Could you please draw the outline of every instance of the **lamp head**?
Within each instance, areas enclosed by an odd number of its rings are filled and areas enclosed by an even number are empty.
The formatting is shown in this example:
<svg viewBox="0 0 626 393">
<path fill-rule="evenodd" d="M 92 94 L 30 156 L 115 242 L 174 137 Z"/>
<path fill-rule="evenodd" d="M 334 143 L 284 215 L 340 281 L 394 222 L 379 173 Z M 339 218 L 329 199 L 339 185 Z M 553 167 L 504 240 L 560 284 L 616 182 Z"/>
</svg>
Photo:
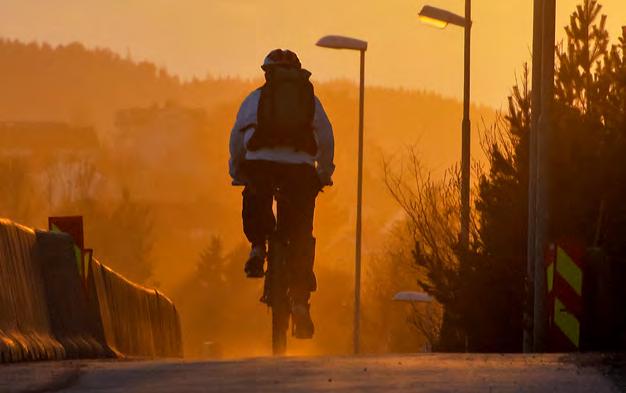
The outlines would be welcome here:
<svg viewBox="0 0 626 393">
<path fill-rule="evenodd" d="M 369 44 L 365 41 L 354 38 L 342 36 L 334 35 L 329 35 L 321 38 L 315 45 L 326 48 L 337 49 L 346 49 L 353 50 L 366 51 Z"/>
<path fill-rule="evenodd" d="M 393 298 L 394 301 L 406 302 L 415 303 L 431 303 L 434 299 L 429 295 L 427 293 L 411 291 L 403 291 L 395 294 Z"/>
<path fill-rule="evenodd" d="M 426 5 L 422 9 L 419 13 L 419 18 L 422 22 L 441 29 L 445 28 L 450 24 L 465 28 L 468 24 L 471 26 L 471 21 L 468 21 L 463 17 L 446 10 Z"/>
<path fill-rule="evenodd" d="M 445 21 L 437 19 L 424 15 L 423 16 L 420 12 L 419 17 L 420 21 L 423 23 L 439 29 L 443 29 L 447 27 L 449 23 Z"/>
</svg>

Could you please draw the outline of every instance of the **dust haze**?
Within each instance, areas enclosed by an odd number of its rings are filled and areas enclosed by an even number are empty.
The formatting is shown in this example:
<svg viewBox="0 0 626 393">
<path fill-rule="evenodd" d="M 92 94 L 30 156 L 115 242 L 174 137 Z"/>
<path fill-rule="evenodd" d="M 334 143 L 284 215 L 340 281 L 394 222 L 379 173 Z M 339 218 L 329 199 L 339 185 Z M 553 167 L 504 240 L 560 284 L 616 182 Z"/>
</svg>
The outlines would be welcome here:
<svg viewBox="0 0 626 393">
<path fill-rule="evenodd" d="M 172 297 L 181 313 L 186 356 L 240 357 L 270 354 L 270 311 L 259 302 L 261 282 L 244 279 L 243 266 L 248 250 L 240 222 L 241 188 L 231 187 L 227 169 L 229 134 L 241 99 L 262 83 L 260 79 L 206 77 L 185 81 L 152 63 L 135 61 L 132 56 L 103 49 L 86 48 L 80 42 L 61 46 L 12 40 L 0 40 L 0 186 L 0 215 L 41 229 L 50 215 L 84 215 L 87 246 L 95 249 L 95 256 L 131 279 L 160 289 Z M 416 352 L 428 347 L 427 338 L 416 323 L 408 323 L 419 311 L 390 301 L 396 291 L 418 289 L 404 217 L 387 191 L 383 177 L 383 160 L 400 156 L 410 146 L 416 146 L 422 160 L 439 174 L 456 162 L 460 152 L 460 103 L 433 93 L 371 86 L 366 93 L 366 140 L 365 144 L 363 344 L 364 352 Z M 356 170 L 357 87 L 347 80 L 316 83 L 316 93 L 324 104 L 335 130 L 337 169 L 333 185 L 318 197 L 315 222 L 319 289 L 312 297 L 312 315 L 317 325 L 315 340 L 289 343 L 291 354 L 346 354 L 351 348 Z M 492 123 L 495 113 L 488 107 L 472 107 L 475 123 Z M 476 137 L 473 151 L 480 151 Z"/>
</svg>

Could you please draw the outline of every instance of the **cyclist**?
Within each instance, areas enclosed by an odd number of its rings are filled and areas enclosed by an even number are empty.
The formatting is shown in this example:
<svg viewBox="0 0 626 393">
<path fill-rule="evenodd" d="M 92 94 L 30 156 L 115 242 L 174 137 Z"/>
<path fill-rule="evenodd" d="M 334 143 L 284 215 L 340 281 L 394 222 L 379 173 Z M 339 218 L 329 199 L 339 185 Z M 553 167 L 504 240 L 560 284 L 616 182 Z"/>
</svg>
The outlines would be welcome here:
<svg viewBox="0 0 626 393">
<path fill-rule="evenodd" d="M 303 68 L 296 54 L 289 50 L 275 49 L 267 55 L 261 68 L 265 73 L 266 84 L 253 92 L 243 101 L 230 137 L 230 174 L 235 185 L 244 185 L 242 215 L 244 232 L 251 245 L 251 251 L 244 270 L 248 278 L 264 278 L 264 263 L 268 253 L 267 244 L 271 236 L 288 245 L 289 253 L 288 258 L 289 296 L 292 302 L 291 308 L 295 338 L 312 338 L 314 327 L 310 315 L 310 293 L 316 290 L 317 284 L 313 269 L 315 249 L 315 239 L 313 235 L 313 220 L 316 195 L 326 186 L 332 185 L 331 177 L 334 171 L 334 139 L 332 127 L 319 99 L 315 96 L 313 86 L 309 80 L 311 73 Z M 277 203 L 277 216 L 273 211 L 274 197 Z"/>
</svg>

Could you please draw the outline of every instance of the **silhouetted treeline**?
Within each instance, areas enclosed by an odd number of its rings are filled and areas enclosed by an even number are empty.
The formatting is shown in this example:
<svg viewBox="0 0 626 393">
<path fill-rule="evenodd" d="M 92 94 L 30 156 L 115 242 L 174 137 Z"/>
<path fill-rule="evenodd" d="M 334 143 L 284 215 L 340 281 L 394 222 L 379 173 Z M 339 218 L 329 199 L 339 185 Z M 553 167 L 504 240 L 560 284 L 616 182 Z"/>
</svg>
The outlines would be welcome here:
<svg viewBox="0 0 626 393">
<path fill-rule="evenodd" d="M 251 81 L 208 77 L 202 80 L 181 81 L 179 77 L 170 74 L 166 70 L 146 61 L 136 62 L 129 56 L 123 57 L 107 49 L 89 49 L 78 43 L 53 46 L 46 43 L 25 43 L 15 40 L 0 39 L 0 83 L 3 87 L 0 97 L 0 118 L 8 120 L 22 120 L 63 121 L 73 123 L 86 123 L 99 128 L 113 124 L 112 114 L 121 109 L 138 106 L 146 106 L 171 100 L 194 106 L 212 107 L 230 95 L 238 93 L 237 85 L 252 86 Z"/>
</svg>

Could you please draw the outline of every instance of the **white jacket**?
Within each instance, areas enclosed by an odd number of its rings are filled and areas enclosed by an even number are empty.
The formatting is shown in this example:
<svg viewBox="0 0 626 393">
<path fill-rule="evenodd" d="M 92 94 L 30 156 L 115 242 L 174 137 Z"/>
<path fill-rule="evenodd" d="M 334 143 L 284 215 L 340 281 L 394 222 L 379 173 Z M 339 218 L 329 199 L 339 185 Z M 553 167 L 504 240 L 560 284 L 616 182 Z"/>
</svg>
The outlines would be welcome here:
<svg viewBox="0 0 626 393">
<path fill-rule="evenodd" d="M 239 110 L 236 121 L 230 136 L 230 150 L 229 171 L 235 185 L 245 185 L 245 179 L 241 171 L 241 163 L 246 160 L 261 160 L 292 164 L 307 164 L 315 167 L 321 182 L 324 186 L 332 184 L 332 177 L 335 167 L 333 162 L 334 156 L 334 137 L 332 127 L 319 99 L 315 96 L 315 112 L 313 124 L 314 132 L 318 150 L 316 156 L 301 151 L 297 151 L 289 147 L 280 147 L 260 149 L 255 151 L 247 151 L 246 146 L 254 132 L 257 121 L 257 112 L 260 95 L 260 90 L 254 90 L 243 102 Z M 245 132 L 241 132 L 244 128 L 248 128 Z"/>
</svg>

